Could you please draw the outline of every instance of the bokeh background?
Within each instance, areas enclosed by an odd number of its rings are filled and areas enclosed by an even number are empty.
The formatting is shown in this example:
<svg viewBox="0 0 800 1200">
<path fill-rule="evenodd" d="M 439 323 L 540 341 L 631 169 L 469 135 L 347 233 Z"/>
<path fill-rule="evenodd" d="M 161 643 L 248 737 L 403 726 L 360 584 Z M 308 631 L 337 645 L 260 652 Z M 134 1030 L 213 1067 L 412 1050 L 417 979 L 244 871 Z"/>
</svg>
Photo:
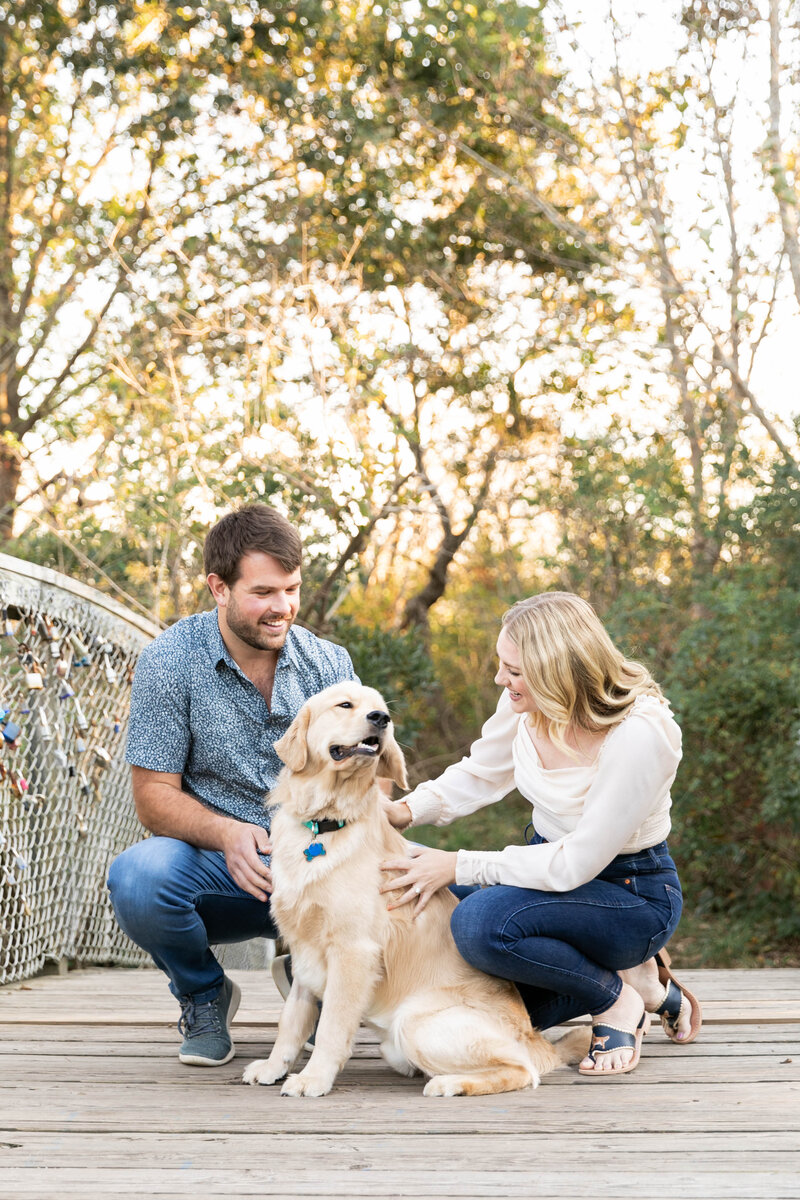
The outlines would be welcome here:
<svg viewBox="0 0 800 1200">
<path fill-rule="evenodd" d="M 800 963 L 799 415 L 800 273 L 797 157 L 800 144 L 800 13 L 780 0 L 640 3 L 288 0 L 206 3 L 0 2 L 0 550 L 90 583 L 163 626 L 210 603 L 200 565 L 206 528 L 233 505 L 260 499 L 277 506 L 301 527 L 307 549 L 302 621 L 350 648 L 362 678 L 386 693 L 417 782 L 461 756 L 495 706 L 494 647 L 500 615 L 515 599 L 548 588 L 571 589 L 591 600 L 624 651 L 647 662 L 665 689 L 683 729 L 685 756 L 675 787 L 672 847 L 684 880 L 687 910 L 677 940 L 687 964 Z M 498 847 L 520 839 L 528 817 L 515 797 L 429 838 L 445 846 Z"/>
</svg>

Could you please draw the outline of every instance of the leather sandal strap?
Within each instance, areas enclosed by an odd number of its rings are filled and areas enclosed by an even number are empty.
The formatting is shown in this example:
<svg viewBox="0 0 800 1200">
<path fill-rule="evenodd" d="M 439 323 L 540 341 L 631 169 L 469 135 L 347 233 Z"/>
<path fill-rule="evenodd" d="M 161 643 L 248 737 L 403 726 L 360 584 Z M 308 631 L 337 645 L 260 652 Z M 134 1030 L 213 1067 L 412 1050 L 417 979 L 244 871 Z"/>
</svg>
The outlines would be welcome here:
<svg viewBox="0 0 800 1200">
<path fill-rule="evenodd" d="M 587 1056 L 594 1064 L 595 1060 L 595 1054 L 610 1053 L 628 1048 L 635 1049 L 637 1042 L 637 1036 L 629 1031 L 618 1029 L 609 1025 L 597 1024 L 592 1026 L 592 1044 Z"/>
<path fill-rule="evenodd" d="M 655 1011 L 656 1015 L 663 1017 L 672 1028 L 676 1027 L 683 1001 L 683 994 L 678 986 L 670 978 L 666 985 L 666 995 L 664 1001 Z"/>
</svg>

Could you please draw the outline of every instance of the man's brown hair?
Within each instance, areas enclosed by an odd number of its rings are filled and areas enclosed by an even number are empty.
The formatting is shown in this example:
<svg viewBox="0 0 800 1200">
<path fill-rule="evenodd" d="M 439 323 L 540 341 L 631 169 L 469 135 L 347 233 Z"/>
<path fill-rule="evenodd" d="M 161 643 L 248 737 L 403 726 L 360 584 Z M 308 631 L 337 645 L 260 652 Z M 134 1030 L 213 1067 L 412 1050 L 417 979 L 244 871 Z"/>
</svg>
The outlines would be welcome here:
<svg viewBox="0 0 800 1200">
<path fill-rule="evenodd" d="M 204 573 L 218 575 L 230 588 L 240 576 L 242 557 L 248 553 L 261 552 L 273 557 L 288 574 L 300 568 L 302 557 L 302 545 L 298 533 L 285 517 L 273 509 L 260 503 L 245 506 L 223 517 L 207 534 L 204 545 Z"/>
</svg>

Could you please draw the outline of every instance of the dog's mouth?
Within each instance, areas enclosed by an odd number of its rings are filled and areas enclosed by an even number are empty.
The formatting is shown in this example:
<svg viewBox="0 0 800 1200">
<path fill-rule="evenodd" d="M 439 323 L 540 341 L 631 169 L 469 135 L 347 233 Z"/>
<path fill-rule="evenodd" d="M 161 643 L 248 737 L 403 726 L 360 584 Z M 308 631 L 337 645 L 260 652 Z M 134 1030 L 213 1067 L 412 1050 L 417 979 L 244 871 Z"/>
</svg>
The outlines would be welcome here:
<svg viewBox="0 0 800 1200">
<path fill-rule="evenodd" d="M 333 745 L 330 748 L 331 759 L 338 762 L 356 756 L 375 757 L 380 751 L 380 739 L 376 736 L 370 736 L 351 746 Z"/>
</svg>

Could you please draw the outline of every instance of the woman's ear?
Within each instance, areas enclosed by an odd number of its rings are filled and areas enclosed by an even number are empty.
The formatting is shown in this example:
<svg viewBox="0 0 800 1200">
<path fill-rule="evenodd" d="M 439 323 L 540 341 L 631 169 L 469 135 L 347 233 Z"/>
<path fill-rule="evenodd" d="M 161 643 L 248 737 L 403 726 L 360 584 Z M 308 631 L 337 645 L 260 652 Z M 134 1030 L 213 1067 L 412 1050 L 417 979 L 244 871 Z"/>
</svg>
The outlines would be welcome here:
<svg viewBox="0 0 800 1200">
<path fill-rule="evenodd" d="M 294 772 L 300 772 L 305 768 L 308 756 L 307 743 L 307 736 L 311 715 L 310 707 L 306 704 L 301 709 L 284 736 L 274 744 L 274 748 L 280 759 Z"/>
</svg>

